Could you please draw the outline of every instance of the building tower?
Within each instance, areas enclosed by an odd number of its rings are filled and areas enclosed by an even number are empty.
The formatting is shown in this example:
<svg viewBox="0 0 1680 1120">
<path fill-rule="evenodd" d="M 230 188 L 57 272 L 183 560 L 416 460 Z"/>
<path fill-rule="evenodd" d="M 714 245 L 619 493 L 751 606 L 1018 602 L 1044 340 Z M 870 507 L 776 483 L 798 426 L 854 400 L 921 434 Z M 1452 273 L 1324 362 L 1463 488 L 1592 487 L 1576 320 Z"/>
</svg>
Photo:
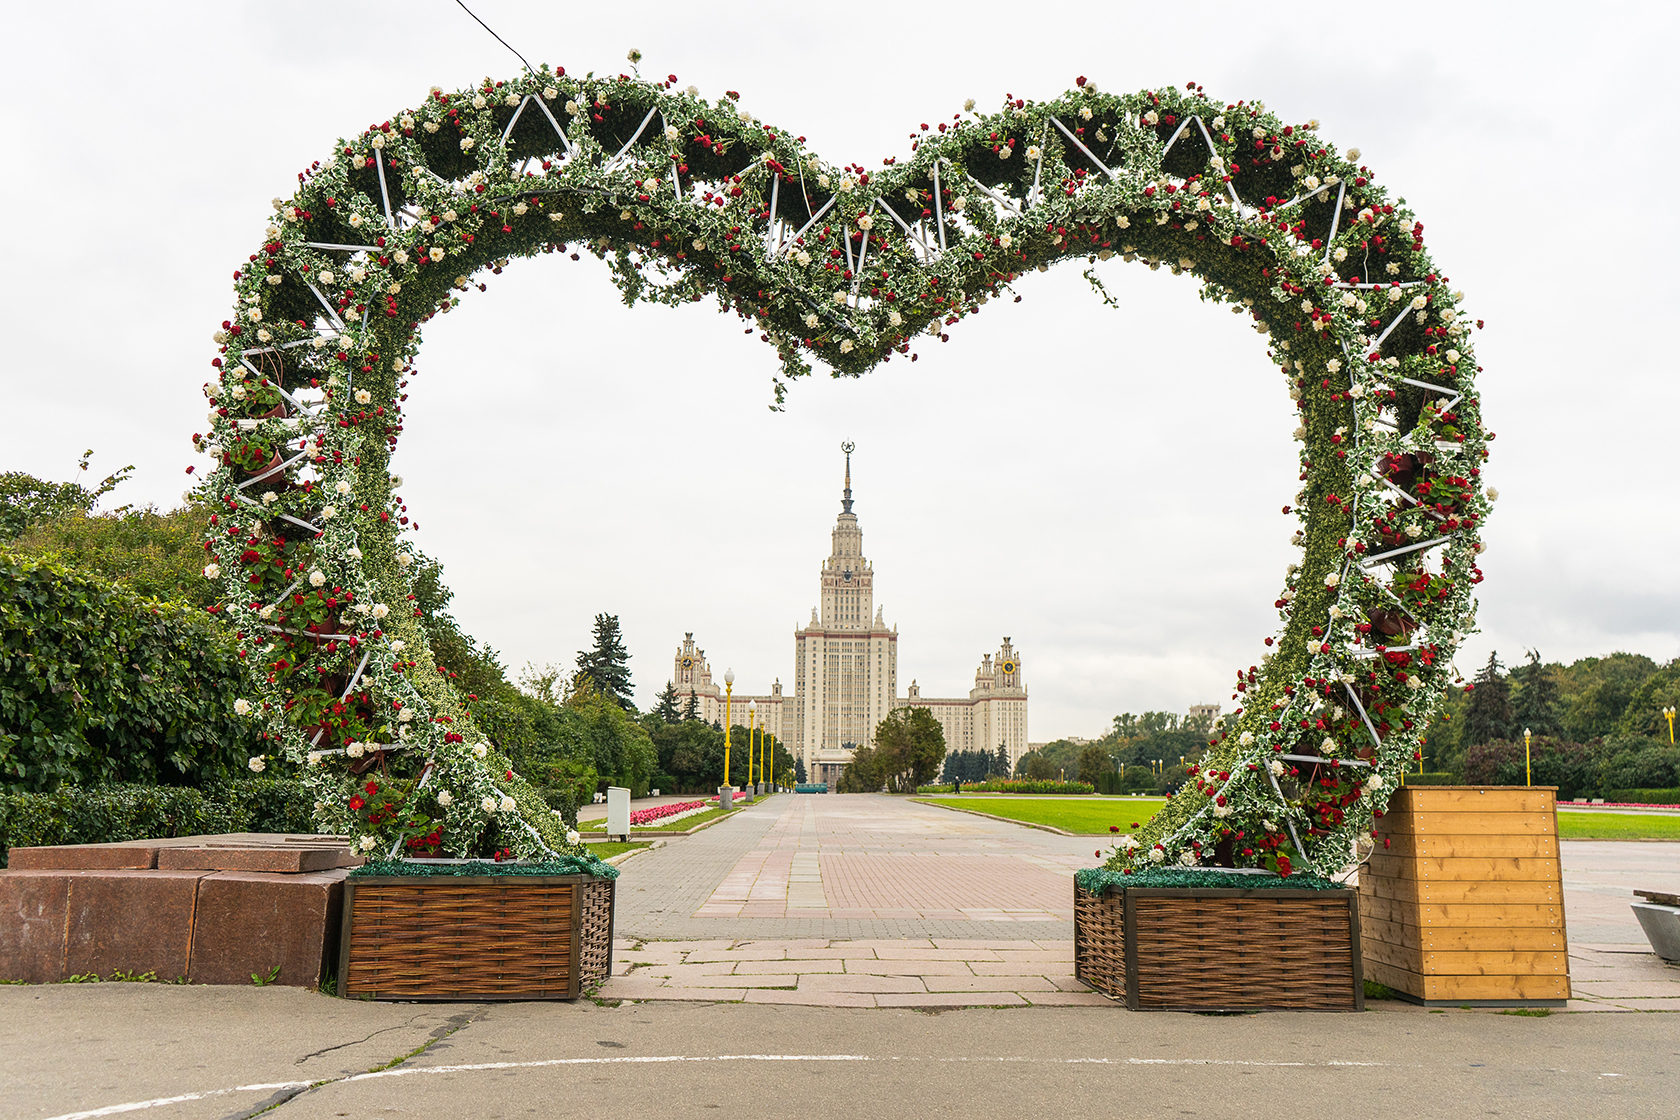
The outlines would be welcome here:
<svg viewBox="0 0 1680 1120">
<path fill-rule="evenodd" d="M 849 459 L 855 445 L 849 442 L 840 445 L 846 456 L 842 506 L 831 534 L 831 553 L 821 566 L 819 601 L 807 626 L 795 632 L 795 708 L 791 730 L 793 751 L 804 761 L 809 780 L 836 782 L 856 747 L 872 744 L 875 727 L 892 709 L 896 695 L 897 630 L 885 624 L 882 610 L 873 605 L 873 568 L 863 554 L 861 530 L 853 506 Z"/>
</svg>

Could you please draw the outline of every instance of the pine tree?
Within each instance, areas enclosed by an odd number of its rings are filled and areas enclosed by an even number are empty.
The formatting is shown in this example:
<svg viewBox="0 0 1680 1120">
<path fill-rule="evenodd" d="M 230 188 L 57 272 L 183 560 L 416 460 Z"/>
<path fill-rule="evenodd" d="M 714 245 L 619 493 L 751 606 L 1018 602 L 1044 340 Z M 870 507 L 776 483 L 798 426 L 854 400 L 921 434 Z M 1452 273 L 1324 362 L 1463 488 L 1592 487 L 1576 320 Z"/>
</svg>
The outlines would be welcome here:
<svg viewBox="0 0 1680 1120">
<path fill-rule="evenodd" d="M 1011 770 L 1008 750 L 1005 743 L 1001 742 L 993 759 L 989 775 L 992 777 L 1009 778 Z"/>
<path fill-rule="evenodd" d="M 681 717 L 684 722 L 697 722 L 699 718 L 697 699 L 697 694 L 691 691 L 684 698 Z"/>
<path fill-rule="evenodd" d="M 1495 652 L 1490 653 L 1489 661 L 1477 675 L 1466 709 L 1464 739 L 1467 745 L 1475 745 L 1510 738 L 1512 714 L 1509 683 Z"/>
<path fill-rule="evenodd" d="M 1513 669 L 1510 674 L 1517 687 L 1512 703 L 1514 717 L 1513 734 L 1522 729 L 1532 730 L 1535 736 L 1552 736 L 1561 733 L 1562 723 L 1560 716 L 1560 688 L 1551 667 L 1543 665 L 1537 650 L 1529 650 L 1527 665 Z"/>
<path fill-rule="evenodd" d="M 603 613 L 595 615 L 594 626 L 595 647 L 588 652 L 580 651 L 577 658 L 578 671 L 589 678 L 596 692 L 612 699 L 620 708 L 631 710 L 633 705 L 630 699 L 632 688 L 628 663 L 630 655 L 623 644 L 617 616 Z"/>
<path fill-rule="evenodd" d="M 682 717 L 677 702 L 677 695 L 674 682 L 668 681 L 667 685 L 660 695 L 654 711 L 663 721 L 669 724 L 678 722 Z"/>
</svg>

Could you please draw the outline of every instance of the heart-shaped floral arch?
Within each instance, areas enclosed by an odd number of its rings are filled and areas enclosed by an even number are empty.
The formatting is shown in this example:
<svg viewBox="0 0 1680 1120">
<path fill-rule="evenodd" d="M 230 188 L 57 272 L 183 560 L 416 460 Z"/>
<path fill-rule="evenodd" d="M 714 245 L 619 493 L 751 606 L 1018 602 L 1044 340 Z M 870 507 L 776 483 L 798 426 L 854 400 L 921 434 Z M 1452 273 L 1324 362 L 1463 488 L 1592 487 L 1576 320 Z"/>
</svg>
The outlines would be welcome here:
<svg viewBox="0 0 1680 1120">
<path fill-rule="evenodd" d="M 1203 768 L 1139 837 L 1125 837 L 1111 862 L 1337 868 L 1388 798 L 1447 684 L 1453 650 L 1473 625 L 1478 533 L 1491 497 L 1478 482 L 1486 452 L 1466 317 L 1423 245 L 1423 228 L 1358 162 L 1318 137 L 1315 122 L 1284 124 L 1258 102 L 1218 103 L 1196 86 L 1114 95 L 1085 82 L 1050 101 L 1011 100 L 989 115 L 966 111 L 912 132 L 908 153 L 876 170 L 821 163 L 796 136 L 752 118 L 733 92 L 711 104 L 669 82 L 543 70 L 445 95 L 368 128 L 301 173 L 293 197 L 275 201 L 263 245 L 236 274 L 236 311 L 219 332 L 210 431 L 194 440 L 218 459 L 201 490 L 219 509 L 206 549 L 253 673 L 254 697 L 243 702 L 275 755 L 301 764 L 317 792 L 320 826 L 353 834 L 365 851 L 438 846 L 457 855 L 477 850 L 494 821 L 496 843 L 523 857 L 579 851 L 552 813 L 474 726 L 470 706 L 433 662 L 415 609 L 401 537 L 410 521 L 388 469 L 423 323 L 454 307 L 477 273 L 535 253 L 590 253 L 608 260 L 625 299 L 680 304 L 709 296 L 756 325 L 781 359 L 775 399 L 817 359 L 838 375 L 858 375 L 954 325 L 1035 268 L 1119 256 L 1203 278 L 1203 296 L 1251 316 L 1300 411 L 1299 560 L 1275 604 L 1284 623 L 1262 663 L 1238 675 L 1238 713 L 1218 731 Z"/>
</svg>

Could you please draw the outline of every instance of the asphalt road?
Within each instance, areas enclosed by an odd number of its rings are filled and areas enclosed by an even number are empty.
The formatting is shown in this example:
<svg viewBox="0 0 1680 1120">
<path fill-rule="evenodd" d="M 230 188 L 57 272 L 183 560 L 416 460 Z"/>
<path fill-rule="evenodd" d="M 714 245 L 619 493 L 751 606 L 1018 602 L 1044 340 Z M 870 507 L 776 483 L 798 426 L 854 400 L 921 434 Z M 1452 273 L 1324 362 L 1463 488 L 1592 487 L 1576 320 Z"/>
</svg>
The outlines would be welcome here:
<svg viewBox="0 0 1680 1120">
<path fill-rule="evenodd" d="M 267 1115 L 279 1120 L 354 1117 L 716 1117 L 741 1110 L 757 1118 L 860 1118 L 997 1115 L 1126 1118 L 1387 1114 L 1417 1118 L 1473 1116 L 1671 1118 L 1680 1099 L 1680 1018 L 1662 1014 L 1557 1014 L 1540 1018 L 1455 1010 L 1438 1013 L 1382 1004 L 1363 1014 L 1269 1014 L 1219 1017 L 1095 1008 L 974 1009 L 941 1013 L 733 1005 L 629 1004 L 373 1004 L 334 999 L 300 990 L 107 984 L 0 988 L 0 1116 L 22 1120 L 119 1115 L 174 1120 Z"/>
</svg>

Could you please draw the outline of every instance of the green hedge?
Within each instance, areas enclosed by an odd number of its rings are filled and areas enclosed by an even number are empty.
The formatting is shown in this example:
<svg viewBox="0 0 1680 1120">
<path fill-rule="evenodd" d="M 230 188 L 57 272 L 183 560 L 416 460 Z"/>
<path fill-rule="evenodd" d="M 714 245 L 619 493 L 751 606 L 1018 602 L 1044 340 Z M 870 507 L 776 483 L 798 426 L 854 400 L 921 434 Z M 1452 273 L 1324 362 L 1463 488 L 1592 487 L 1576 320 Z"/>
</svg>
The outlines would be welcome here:
<svg viewBox="0 0 1680 1120">
<path fill-rule="evenodd" d="M 201 784 L 238 773 L 257 750 L 255 721 L 235 716 L 232 703 L 248 689 L 231 631 L 199 610 L 140 597 L 124 589 L 58 564 L 0 552 L 0 792 L 50 791 L 62 785 L 101 785 L 116 782 Z"/>
<path fill-rule="evenodd" d="M 1036 780 L 997 780 L 963 785 L 963 792 L 988 793 L 1036 794 L 1091 794 L 1096 791 L 1091 783 Z M 922 790 L 930 790 L 935 787 L 922 787 Z M 941 791 L 950 791 L 948 786 Z"/>
<path fill-rule="evenodd" d="M 1611 789 L 1604 792 L 1604 801 L 1631 804 L 1672 805 L 1680 804 L 1680 788 L 1648 788 L 1644 789 Z"/>
<path fill-rule="evenodd" d="M 253 778 L 213 784 L 205 789 L 140 785 L 113 785 L 89 788 L 64 786 L 52 792 L 0 794 L 0 864 L 4 864 L 9 848 L 121 841 L 231 832 L 313 832 L 312 800 L 299 779 Z"/>
<path fill-rule="evenodd" d="M 1422 773 L 1408 773 L 1403 776 L 1402 783 L 1409 786 L 1454 785 L 1466 784 L 1461 776 L 1448 772 L 1424 772 Z"/>
</svg>

